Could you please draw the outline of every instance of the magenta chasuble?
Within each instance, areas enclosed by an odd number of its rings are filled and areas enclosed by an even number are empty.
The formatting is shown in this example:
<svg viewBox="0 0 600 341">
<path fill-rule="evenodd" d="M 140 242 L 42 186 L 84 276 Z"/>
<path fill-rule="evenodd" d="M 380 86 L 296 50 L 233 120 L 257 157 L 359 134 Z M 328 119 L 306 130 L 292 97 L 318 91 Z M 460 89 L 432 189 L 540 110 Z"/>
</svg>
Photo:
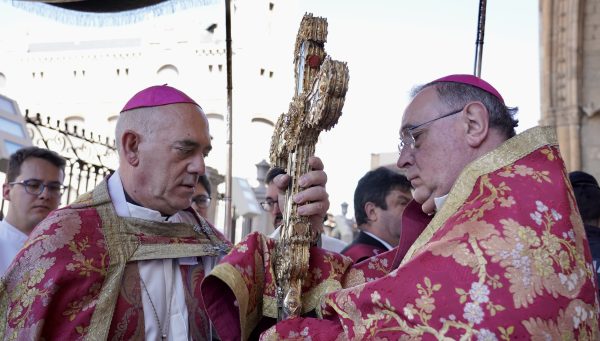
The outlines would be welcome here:
<svg viewBox="0 0 600 341">
<path fill-rule="evenodd" d="M 553 132 L 548 128 L 533 128 L 517 136 L 465 167 L 441 208 L 399 262 L 397 248 L 353 266 L 348 258 L 316 248 L 311 249 L 308 280 L 304 287 L 303 310 L 307 317 L 284 321 L 268 328 L 276 315 L 275 286 L 270 256 L 274 248 L 273 242 L 255 233 L 238 245 L 205 280 L 202 286 L 206 307 L 223 339 L 246 339 L 260 330 L 262 340 L 434 340 L 438 339 L 501 340 L 599 340 L 597 283 L 583 226 Z"/>
<path fill-rule="evenodd" d="M 104 180 L 94 191 L 80 197 L 77 202 L 65 208 L 54 211 L 38 225 L 0 283 L 0 340 L 32 340 L 36 339 L 57 340 L 144 340 L 144 321 L 138 265 L 139 260 L 189 257 L 220 256 L 231 247 L 220 233 L 199 218 L 197 227 L 183 223 L 159 223 L 140 219 L 118 217 L 115 212 Z M 210 326 L 201 296 L 200 284 L 205 275 L 201 258 L 197 265 L 180 265 L 189 320 L 191 340 L 204 340 L 210 337 Z"/>
</svg>

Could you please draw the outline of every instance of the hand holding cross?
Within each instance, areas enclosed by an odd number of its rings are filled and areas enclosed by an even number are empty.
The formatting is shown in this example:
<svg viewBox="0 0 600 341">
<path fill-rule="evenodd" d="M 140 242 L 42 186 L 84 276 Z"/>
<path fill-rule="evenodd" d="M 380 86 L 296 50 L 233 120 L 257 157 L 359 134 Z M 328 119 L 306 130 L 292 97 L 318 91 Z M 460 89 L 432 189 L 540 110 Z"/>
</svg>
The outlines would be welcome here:
<svg viewBox="0 0 600 341">
<path fill-rule="evenodd" d="M 271 144 L 271 164 L 287 169 L 287 173 L 291 178 L 284 208 L 284 222 L 281 228 L 281 235 L 276 250 L 275 264 L 278 288 L 279 319 L 295 317 L 300 315 L 302 311 L 301 289 L 303 280 L 308 268 L 309 249 L 316 241 L 320 235 L 312 231 L 308 217 L 298 215 L 298 206 L 291 198 L 302 190 L 298 181 L 300 176 L 309 171 L 309 157 L 314 154 L 316 142 L 321 131 L 331 129 L 339 119 L 348 87 L 348 69 L 345 63 L 332 60 L 326 56 L 324 48 L 327 32 L 327 20 L 307 14 L 302 20 L 296 42 L 295 60 L 295 75 L 296 83 L 295 94 L 288 111 L 280 116 L 277 122 Z"/>
</svg>

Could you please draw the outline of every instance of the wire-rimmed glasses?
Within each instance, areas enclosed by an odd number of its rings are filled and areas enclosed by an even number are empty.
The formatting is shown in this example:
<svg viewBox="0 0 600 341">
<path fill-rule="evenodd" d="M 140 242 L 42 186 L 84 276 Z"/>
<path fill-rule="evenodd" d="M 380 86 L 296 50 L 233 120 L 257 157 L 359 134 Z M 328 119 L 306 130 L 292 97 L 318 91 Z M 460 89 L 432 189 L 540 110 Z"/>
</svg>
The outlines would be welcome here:
<svg viewBox="0 0 600 341">
<path fill-rule="evenodd" d="M 199 207 L 206 208 L 210 206 L 211 198 L 205 195 L 199 195 L 192 198 L 192 202 L 193 202 Z"/>
<path fill-rule="evenodd" d="M 259 203 L 261 204 L 262 209 L 268 212 L 269 212 L 273 210 L 275 204 L 278 204 L 278 202 L 270 199 L 271 198 L 268 198 L 264 201 Z"/>
<path fill-rule="evenodd" d="M 457 114 L 463 111 L 464 107 L 456 111 L 453 111 L 430 120 L 412 127 L 407 127 L 401 130 L 400 137 L 400 142 L 398 146 L 399 152 L 401 152 L 405 146 L 409 146 L 409 147 L 414 150 L 416 141 L 415 138 L 418 134 L 424 130 L 423 127 L 437 120 Z"/>
</svg>

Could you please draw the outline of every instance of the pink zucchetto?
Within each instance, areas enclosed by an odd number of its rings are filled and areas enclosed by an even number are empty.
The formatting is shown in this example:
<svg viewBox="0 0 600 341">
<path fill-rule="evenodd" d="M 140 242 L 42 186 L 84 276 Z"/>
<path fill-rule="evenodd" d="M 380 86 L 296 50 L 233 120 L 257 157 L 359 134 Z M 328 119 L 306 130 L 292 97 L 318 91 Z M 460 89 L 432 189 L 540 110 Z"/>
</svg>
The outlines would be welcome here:
<svg viewBox="0 0 600 341">
<path fill-rule="evenodd" d="M 491 85 L 482 79 L 472 75 L 464 74 L 457 74 L 443 77 L 435 80 L 430 83 L 445 82 L 451 82 L 465 84 L 473 86 L 483 90 L 493 95 L 500 100 L 501 103 L 504 104 L 504 100 L 498 91 Z"/>
<path fill-rule="evenodd" d="M 152 86 L 140 91 L 129 100 L 121 111 L 122 112 L 134 109 L 148 107 L 152 107 L 180 103 L 189 103 L 198 105 L 194 100 L 178 89 L 165 85 L 161 85 L 159 86 Z"/>
</svg>

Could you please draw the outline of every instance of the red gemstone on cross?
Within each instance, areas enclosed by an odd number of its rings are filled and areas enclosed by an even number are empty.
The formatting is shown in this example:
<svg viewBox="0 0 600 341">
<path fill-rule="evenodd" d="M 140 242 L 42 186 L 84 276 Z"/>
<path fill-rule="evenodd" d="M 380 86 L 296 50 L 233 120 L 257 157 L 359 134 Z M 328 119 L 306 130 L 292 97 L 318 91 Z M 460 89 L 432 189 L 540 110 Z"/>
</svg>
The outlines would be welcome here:
<svg viewBox="0 0 600 341">
<path fill-rule="evenodd" d="M 321 63 L 321 58 L 317 55 L 310 55 L 307 60 L 308 64 L 310 67 L 315 69 L 319 67 Z"/>
</svg>

